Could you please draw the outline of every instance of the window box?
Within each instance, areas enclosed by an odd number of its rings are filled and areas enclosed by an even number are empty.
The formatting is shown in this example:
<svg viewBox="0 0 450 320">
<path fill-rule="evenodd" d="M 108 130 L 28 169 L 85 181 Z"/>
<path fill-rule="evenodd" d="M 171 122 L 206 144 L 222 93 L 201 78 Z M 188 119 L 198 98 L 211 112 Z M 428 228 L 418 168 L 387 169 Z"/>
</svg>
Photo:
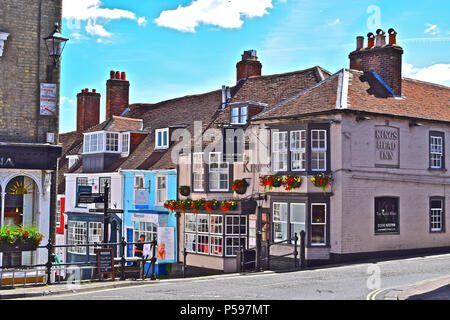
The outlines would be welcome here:
<svg viewBox="0 0 450 320">
<path fill-rule="evenodd" d="M 8 226 L 0 229 L 0 252 L 30 251 L 34 251 L 43 239 L 43 235 L 33 228 L 29 228 L 16 226 Z"/>
<path fill-rule="evenodd" d="M 19 241 L 13 242 L 15 243 L 0 242 L 0 252 L 7 252 L 28 251 L 35 251 L 37 246 L 32 242 L 30 241 L 24 241 L 26 242 Z"/>
</svg>

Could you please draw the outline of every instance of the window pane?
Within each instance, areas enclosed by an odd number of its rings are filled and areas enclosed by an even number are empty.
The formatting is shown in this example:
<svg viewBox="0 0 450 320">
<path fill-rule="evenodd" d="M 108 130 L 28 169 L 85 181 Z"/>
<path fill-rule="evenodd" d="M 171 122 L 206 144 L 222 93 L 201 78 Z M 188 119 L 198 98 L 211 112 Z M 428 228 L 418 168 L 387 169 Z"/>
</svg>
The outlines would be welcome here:
<svg viewBox="0 0 450 320">
<path fill-rule="evenodd" d="M 306 205 L 304 204 L 296 204 L 292 203 L 291 206 L 290 219 L 292 223 L 305 223 L 306 209 Z"/>
<path fill-rule="evenodd" d="M 323 205 L 312 205 L 312 219 L 311 223 L 325 223 L 325 206 Z"/>
<path fill-rule="evenodd" d="M 325 225 L 312 225 L 311 228 L 311 243 L 314 244 L 325 244 Z"/>
</svg>

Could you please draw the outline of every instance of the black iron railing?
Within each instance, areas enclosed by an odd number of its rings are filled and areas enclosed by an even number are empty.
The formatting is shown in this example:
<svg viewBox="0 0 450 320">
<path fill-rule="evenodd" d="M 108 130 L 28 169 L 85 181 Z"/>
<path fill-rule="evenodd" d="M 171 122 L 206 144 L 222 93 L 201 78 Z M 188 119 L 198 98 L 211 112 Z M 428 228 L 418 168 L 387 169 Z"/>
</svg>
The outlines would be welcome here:
<svg viewBox="0 0 450 320">
<path fill-rule="evenodd" d="M 266 269 L 271 270 L 271 261 L 291 256 L 293 256 L 294 269 L 303 269 L 306 267 L 305 252 L 305 231 L 300 231 L 300 239 L 296 232 L 292 238 L 276 242 L 271 242 L 267 241 L 265 244 L 265 252 L 264 256 L 261 251 L 259 253 L 256 247 L 246 249 L 242 248 L 239 253 L 240 257 L 239 262 L 240 271 L 262 271 L 262 261 L 266 261 Z M 270 255 L 271 247 L 275 245 L 285 244 L 291 244 L 293 241 L 293 251 L 282 255 L 272 256 Z M 300 247 L 299 249 L 298 240 L 300 240 Z"/>
<path fill-rule="evenodd" d="M 56 255 L 53 250 L 56 248 L 64 248 L 85 247 L 88 252 L 90 247 L 103 248 L 112 248 L 120 246 L 121 250 L 117 252 L 121 255 L 113 259 L 121 258 L 119 264 L 120 280 L 124 280 L 127 278 L 125 270 L 126 264 L 131 262 L 139 264 L 141 269 L 140 275 L 142 279 L 146 279 L 151 269 L 151 280 L 156 280 L 156 275 L 155 271 L 157 258 L 156 257 L 157 240 L 145 242 L 127 242 L 123 237 L 121 242 L 113 243 L 104 243 L 98 242 L 94 243 L 78 244 L 54 245 L 50 240 L 47 245 L 37 247 L 37 249 L 48 249 L 47 262 L 44 264 L 22 265 L 9 265 L 5 267 L 1 267 L 0 274 L 0 288 L 11 285 L 3 285 L 4 274 L 12 274 L 12 286 L 14 286 L 14 275 L 18 273 L 25 273 L 24 285 L 27 285 L 26 273 L 32 273 L 36 272 L 34 284 L 38 284 L 38 279 L 46 275 L 46 284 L 50 285 L 55 282 L 60 283 L 60 276 L 57 281 L 52 282 L 52 270 L 63 267 L 76 266 L 87 266 L 91 269 L 95 269 L 97 265 L 97 261 L 89 261 L 56 263 Z M 126 247 L 129 245 L 136 245 L 138 244 L 142 245 L 147 244 L 151 244 L 151 256 L 143 256 L 140 258 L 126 258 Z M 148 261 L 150 265 L 145 273 L 145 266 Z"/>
</svg>

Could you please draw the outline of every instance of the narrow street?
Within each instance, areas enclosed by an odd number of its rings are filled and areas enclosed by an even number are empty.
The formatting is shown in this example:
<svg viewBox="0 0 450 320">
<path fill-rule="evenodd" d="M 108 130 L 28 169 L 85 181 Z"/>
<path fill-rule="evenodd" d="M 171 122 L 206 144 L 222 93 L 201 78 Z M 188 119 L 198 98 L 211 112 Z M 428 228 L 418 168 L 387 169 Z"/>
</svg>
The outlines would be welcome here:
<svg viewBox="0 0 450 320">
<path fill-rule="evenodd" d="M 427 280 L 448 276 L 450 261 L 450 254 L 393 260 L 374 263 L 366 263 L 307 270 L 297 272 L 242 275 L 234 275 L 210 278 L 209 277 L 178 280 L 164 280 L 146 285 L 86 293 L 44 297 L 35 299 L 70 300 L 221 300 L 295 300 L 299 299 L 318 300 L 354 300 L 381 299 L 388 289 L 409 286 Z M 377 283 L 373 278 L 379 270 L 380 287 L 374 287 Z"/>
</svg>

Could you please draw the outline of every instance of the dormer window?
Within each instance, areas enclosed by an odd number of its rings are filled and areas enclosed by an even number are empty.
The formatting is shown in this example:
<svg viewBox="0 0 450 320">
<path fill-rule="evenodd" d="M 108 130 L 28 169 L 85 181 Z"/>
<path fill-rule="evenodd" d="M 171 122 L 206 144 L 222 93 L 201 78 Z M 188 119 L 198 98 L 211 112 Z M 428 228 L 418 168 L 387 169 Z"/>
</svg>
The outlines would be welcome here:
<svg viewBox="0 0 450 320">
<path fill-rule="evenodd" d="M 231 124 L 246 124 L 247 122 L 248 114 L 248 110 L 247 106 L 242 106 L 244 107 L 232 107 L 231 110 Z"/>
<path fill-rule="evenodd" d="M 167 149 L 169 146 L 169 129 L 167 128 L 163 129 L 156 129 L 155 131 L 156 139 L 156 143 L 155 148 L 158 149 Z"/>
<path fill-rule="evenodd" d="M 112 153 L 129 153 L 129 143 L 130 139 L 129 133 L 108 132 L 102 131 L 101 132 L 89 133 L 84 134 L 84 146 L 83 153 L 105 153 L 103 152 Z"/>
</svg>

